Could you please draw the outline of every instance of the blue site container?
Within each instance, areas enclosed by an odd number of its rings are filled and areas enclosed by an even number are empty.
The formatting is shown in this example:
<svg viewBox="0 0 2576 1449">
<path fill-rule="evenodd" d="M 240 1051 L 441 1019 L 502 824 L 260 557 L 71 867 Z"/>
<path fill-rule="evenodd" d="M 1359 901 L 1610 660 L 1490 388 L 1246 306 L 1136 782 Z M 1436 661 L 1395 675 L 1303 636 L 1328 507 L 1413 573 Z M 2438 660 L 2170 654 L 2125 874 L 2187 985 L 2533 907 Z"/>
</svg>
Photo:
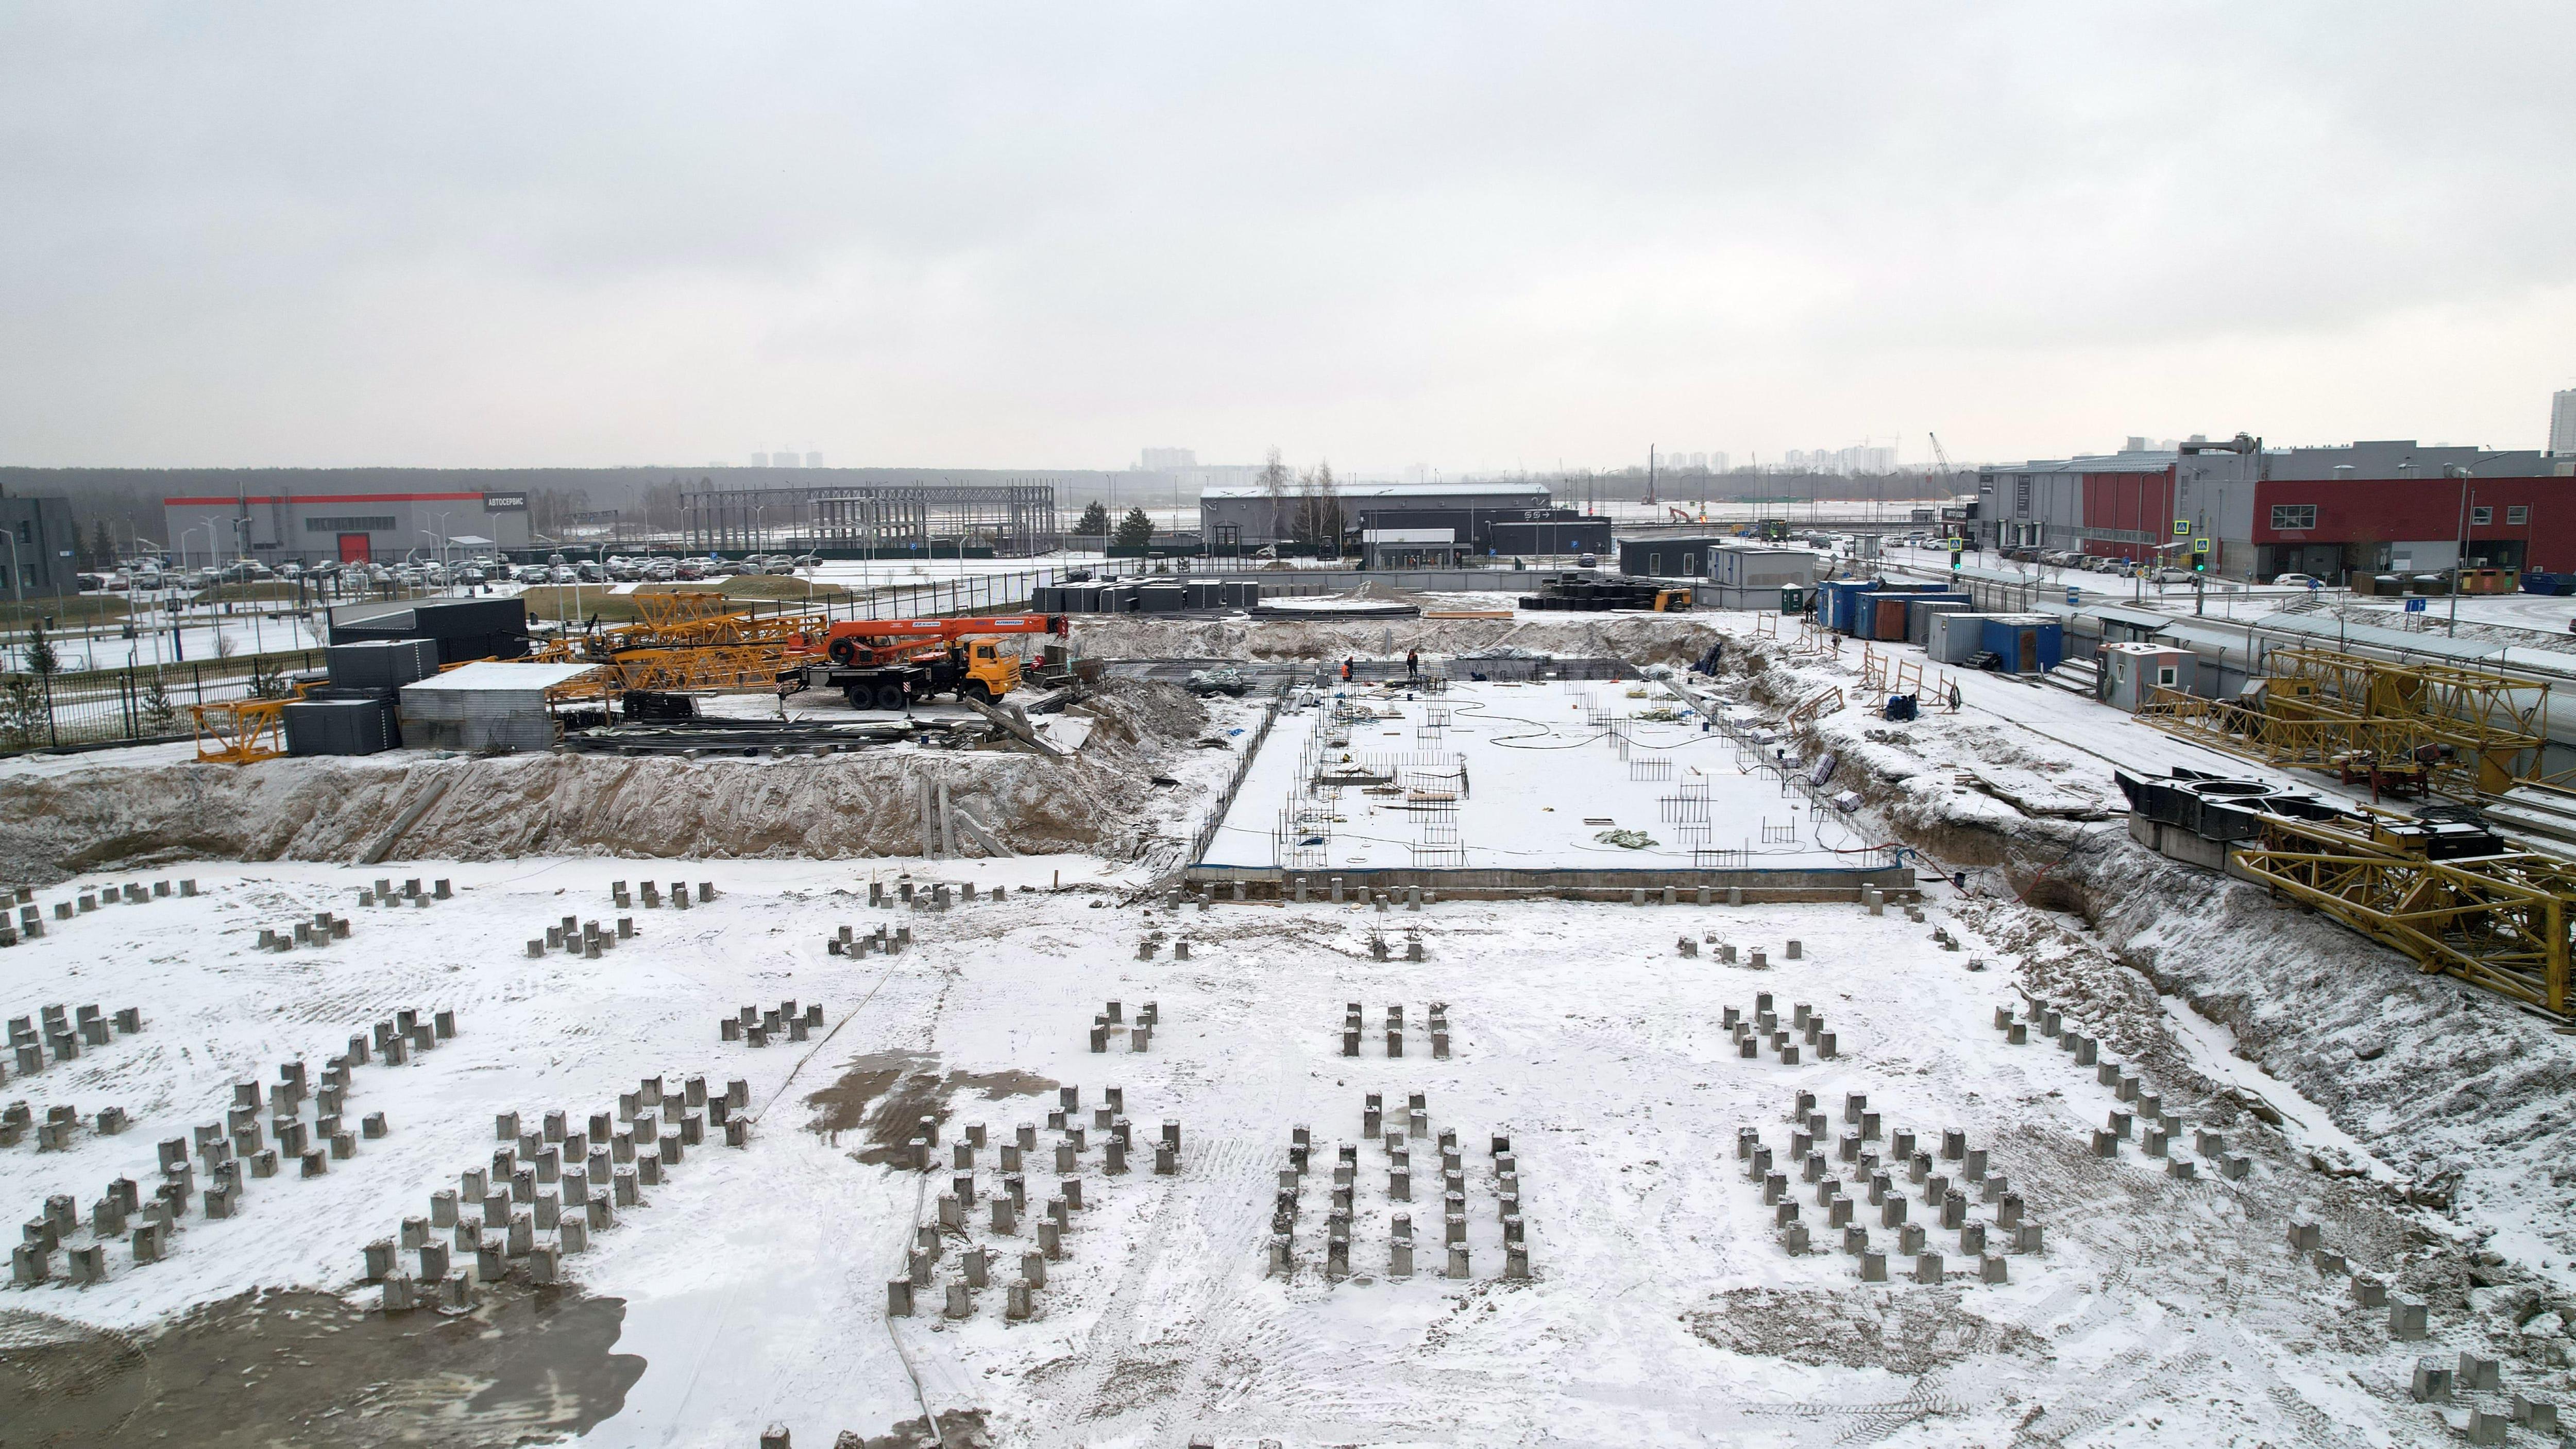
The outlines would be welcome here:
<svg viewBox="0 0 2576 1449">
<path fill-rule="evenodd" d="M 1818 587 L 1819 619 L 1829 630 L 1849 634 L 1853 626 L 1854 601 L 1861 593 L 1878 589 L 1881 585 L 1875 580 L 1838 579 L 1825 581 Z"/>
<path fill-rule="evenodd" d="M 2063 622 L 2053 616 L 2020 614 L 1983 616 L 1982 649 L 1999 657 L 2002 671 L 2019 674 L 2047 672 L 2061 662 L 2063 647 Z"/>
</svg>

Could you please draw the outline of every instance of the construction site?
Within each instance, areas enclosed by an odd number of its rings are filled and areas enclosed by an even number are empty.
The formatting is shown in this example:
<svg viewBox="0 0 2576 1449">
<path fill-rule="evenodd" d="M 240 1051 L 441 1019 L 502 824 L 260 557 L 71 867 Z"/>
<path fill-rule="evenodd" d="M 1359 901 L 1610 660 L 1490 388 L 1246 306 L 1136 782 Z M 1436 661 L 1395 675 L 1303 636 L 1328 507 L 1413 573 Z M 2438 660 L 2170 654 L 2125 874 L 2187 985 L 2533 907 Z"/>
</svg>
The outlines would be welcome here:
<svg viewBox="0 0 2576 1449">
<path fill-rule="evenodd" d="M 1808 591 L 1544 583 L 1535 592 L 1232 576 L 1151 610 L 1058 579 L 1009 609 L 878 617 L 755 607 L 688 585 L 630 591 L 631 620 L 552 629 L 433 605 L 351 629 L 278 693 L 198 706 L 186 741 L 0 760 L 0 960 L 11 982 L 0 1176 L 23 1222 L 0 1315 L 0 1439 L 10 1444 L 1323 1446 L 1367 1444 L 2412 1445 L 2561 1443 L 2576 1335 L 2569 972 L 2576 808 L 2552 676 L 2326 638 L 2199 647 L 2101 610 L 1991 611 L 1945 579 L 1847 572 Z M 883 530 L 892 504 L 816 494 L 814 527 Z"/>
</svg>

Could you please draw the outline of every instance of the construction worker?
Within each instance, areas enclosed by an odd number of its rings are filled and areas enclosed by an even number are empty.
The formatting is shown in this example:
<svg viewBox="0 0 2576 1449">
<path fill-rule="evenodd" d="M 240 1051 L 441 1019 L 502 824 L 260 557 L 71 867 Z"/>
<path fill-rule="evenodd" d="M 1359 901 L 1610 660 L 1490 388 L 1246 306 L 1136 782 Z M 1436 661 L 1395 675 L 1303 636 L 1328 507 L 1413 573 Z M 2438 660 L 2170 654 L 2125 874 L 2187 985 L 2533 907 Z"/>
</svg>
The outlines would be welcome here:
<svg viewBox="0 0 2576 1449">
<path fill-rule="evenodd" d="M 1346 656 L 1341 672 L 1343 682 L 1348 683 L 1353 680 L 1355 659 L 1350 656 Z"/>
<path fill-rule="evenodd" d="M 1418 651 L 1408 650 L 1406 660 L 1408 679 L 1418 679 L 1420 675 L 1419 658 Z"/>
</svg>

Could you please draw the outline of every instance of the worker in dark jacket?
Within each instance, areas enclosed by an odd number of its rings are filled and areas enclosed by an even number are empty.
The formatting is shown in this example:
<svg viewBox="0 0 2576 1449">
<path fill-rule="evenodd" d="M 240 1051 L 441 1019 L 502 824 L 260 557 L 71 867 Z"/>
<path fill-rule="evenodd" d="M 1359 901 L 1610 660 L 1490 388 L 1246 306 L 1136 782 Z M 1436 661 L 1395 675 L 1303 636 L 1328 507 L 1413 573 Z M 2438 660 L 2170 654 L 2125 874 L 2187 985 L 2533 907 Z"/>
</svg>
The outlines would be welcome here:
<svg viewBox="0 0 2576 1449">
<path fill-rule="evenodd" d="M 1417 651 L 1409 650 L 1406 659 L 1408 679 L 1418 679 L 1420 675 L 1419 656 Z"/>
</svg>

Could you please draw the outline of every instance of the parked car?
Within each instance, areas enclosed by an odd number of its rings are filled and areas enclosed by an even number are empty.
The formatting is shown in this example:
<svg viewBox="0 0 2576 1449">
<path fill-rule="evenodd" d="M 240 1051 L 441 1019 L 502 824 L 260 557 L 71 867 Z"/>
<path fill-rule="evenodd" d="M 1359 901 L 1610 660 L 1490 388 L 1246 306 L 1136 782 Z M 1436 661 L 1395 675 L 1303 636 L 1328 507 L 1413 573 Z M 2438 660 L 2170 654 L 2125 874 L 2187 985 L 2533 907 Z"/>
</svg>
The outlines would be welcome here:
<svg viewBox="0 0 2576 1449">
<path fill-rule="evenodd" d="M 2323 587 L 2323 581 L 2305 573 L 2285 573 L 2275 576 L 2271 582 L 2278 587 L 2302 587 L 2314 589 Z"/>
</svg>

